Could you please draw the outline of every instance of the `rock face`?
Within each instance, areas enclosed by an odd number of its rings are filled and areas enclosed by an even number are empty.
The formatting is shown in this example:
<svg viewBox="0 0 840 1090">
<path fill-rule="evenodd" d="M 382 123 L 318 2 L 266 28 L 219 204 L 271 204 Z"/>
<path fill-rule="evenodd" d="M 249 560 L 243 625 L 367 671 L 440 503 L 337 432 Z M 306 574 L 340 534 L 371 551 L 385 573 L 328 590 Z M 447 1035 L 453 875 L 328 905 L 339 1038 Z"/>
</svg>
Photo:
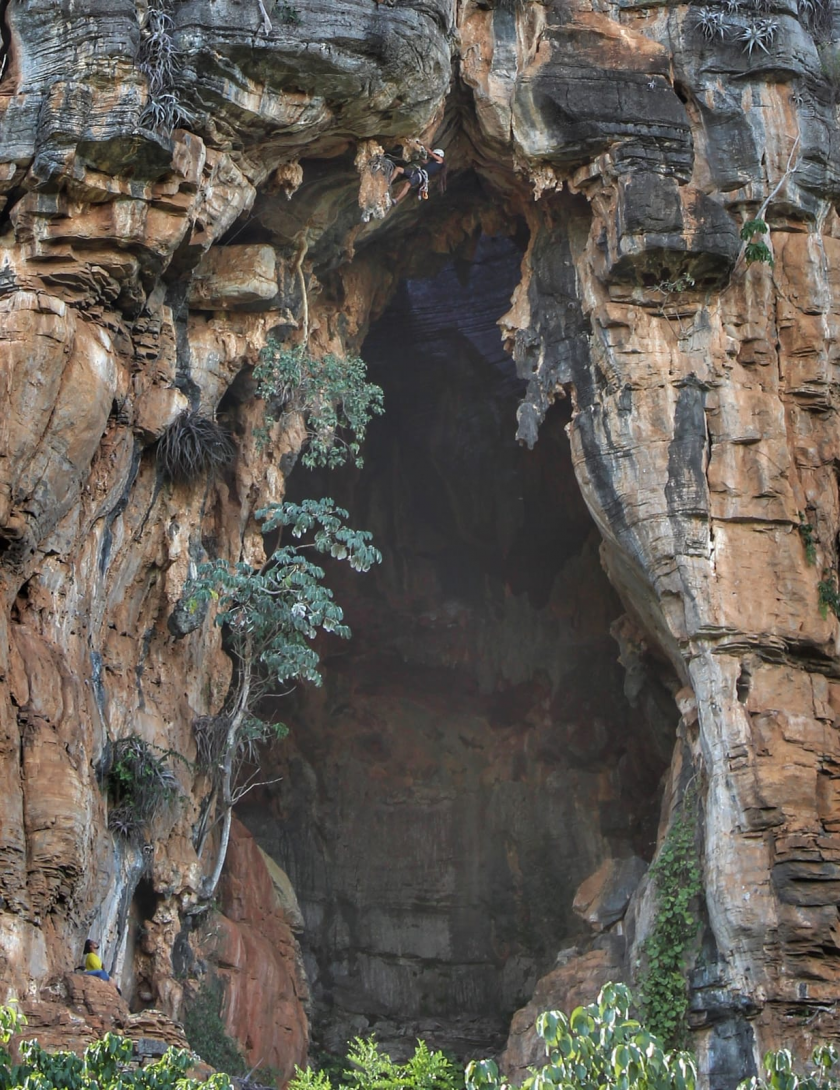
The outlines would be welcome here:
<svg viewBox="0 0 840 1090">
<path fill-rule="evenodd" d="M 653 852 L 637 830 L 654 827 L 664 732 L 680 720 L 659 842 L 692 777 L 702 805 L 703 937 L 691 977 L 693 1038 L 712 1086 L 729 1086 L 768 1045 L 834 1034 L 838 961 L 838 439 L 836 411 L 840 241 L 835 6 L 718 6 L 495 0 L 298 0 L 269 9 L 254 0 L 86 3 L 9 0 L 4 6 L 0 92 L 0 980 L 38 1002 L 76 965 L 86 933 L 95 932 L 134 1009 L 152 1005 L 177 1018 L 202 950 L 196 916 L 216 845 L 195 835 L 208 785 L 189 762 L 173 761 L 182 800 L 137 840 L 114 835 L 100 782 L 114 742 L 132 735 L 194 761 L 193 720 L 222 710 L 232 674 L 218 628 L 180 602 L 186 577 L 201 558 L 263 555 L 255 509 L 281 498 L 305 434 L 299 420 L 265 447 L 254 440 L 264 418 L 249 375 L 269 332 L 315 351 L 356 352 L 405 279 L 466 274 L 482 234 L 520 249 L 518 283 L 495 315 L 519 377 L 518 435 L 535 457 L 491 456 L 504 377 L 479 334 L 459 326 L 455 389 L 427 324 L 420 352 L 438 398 L 402 392 L 428 414 L 410 421 L 430 475 L 397 444 L 389 466 L 448 502 L 414 511 L 399 480 L 347 486 L 396 547 L 369 604 L 354 590 L 349 601 L 374 667 L 331 668 L 325 691 L 349 706 L 301 702 L 295 742 L 271 759 L 301 773 L 289 797 L 268 792 L 266 814 L 298 808 L 296 844 L 246 813 L 263 843 L 293 870 L 307 924 L 317 1010 L 337 980 L 344 1010 L 387 1018 L 406 990 L 381 965 L 409 955 L 440 991 L 464 963 L 510 973 L 500 1002 L 460 1039 L 486 1041 L 563 946 L 582 950 L 544 992 L 562 1003 L 615 965 L 630 973 L 653 911 L 645 882 L 616 922 L 606 884 L 584 914 L 606 930 L 589 951 L 572 908 L 576 886 L 600 867 Z M 249 1056 L 271 1048 L 281 1074 L 307 1050 L 307 1025 L 292 906 L 245 835 L 235 837 L 224 894 L 225 1015 Z M 411 935 L 397 927 L 399 899 L 359 928 L 330 896 L 360 873 L 346 819 L 347 792 L 363 776 L 401 843 L 357 827 L 379 849 L 362 882 L 410 852 L 410 838 L 435 820 L 460 879 Z M 156 463 L 154 442 L 185 409 L 219 419 L 236 439 L 237 459 L 213 477 L 174 484 Z M 443 145 L 451 173 L 446 195 L 388 210 L 386 150 Z M 528 550 L 535 518 L 487 500 L 536 476 L 550 527 L 569 513 L 569 538 Z M 522 866 L 518 848 L 558 832 L 550 807 L 561 798 L 580 833 L 537 892 L 538 863 Z M 531 936 L 518 925 L 496 943 L 487 892 L 499 885 L 509 924 L 523 894 L 557 904 Z M 741 228 L 760 217 L 774 262 L 748 263 Z M 506 799 L 515 833 L 502 853 L 501 827 L 480 817 L 490 798 Z M 556 399 L 565 399 L 575 492 L 557 425 Z M 382 368 L 408 353 L 402 326 L 380 354 Z M 348 928 L 330 937 L 314 917 L 318 904 Z M 277 1017 L 257 1020 L 236 979 Z M 515 1023 L 519 1066 L 528 1050 L 526 1015 Z M 592 562 L 592 521 L 612 593 Z M 319 846 L 302 839 L 304 828 L 345 837 Z M 441 939 L 440 906 L 464 924 Z M 615 635 L 625 678 L 610 661 L 606 632 Z M 584 591 L 598 614 L 573 624 Z M 264 959 L 258 937 L 272 936 L 279 960 Z"/>
<path fill-rule="evenodd" d="M 262 857 L 259 847 L 239 823 L 234 824 L 220 894 L 222 914 L 217 926 L 211 927 L 211 957 L 226 982 L 226 1022 L 234 1039 L 243 1043 L 250 1061 L 277 1072 L 284 1083 L 294 1074 L 295 1065 L 305 1065 L 308 1031 L 306 1015 L 308 989 L 293 930 L 300 930 L 303 923 L 292 892 L 290 902 L 283 872 Z M 266 1006 L 266 997 L 271 998 L 271 1007 Z"/>
</svg>

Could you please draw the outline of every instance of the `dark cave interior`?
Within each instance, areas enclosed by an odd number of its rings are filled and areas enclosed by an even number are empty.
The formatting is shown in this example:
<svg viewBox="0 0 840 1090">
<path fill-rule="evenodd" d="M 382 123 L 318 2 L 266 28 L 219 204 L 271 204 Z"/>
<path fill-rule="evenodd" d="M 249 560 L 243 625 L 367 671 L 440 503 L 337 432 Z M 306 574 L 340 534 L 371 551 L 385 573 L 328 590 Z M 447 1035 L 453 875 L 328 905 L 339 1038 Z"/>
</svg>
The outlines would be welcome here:
<svg viewBox="0 0 840 1090">
<path fill-rule="evenodd" d="M 590 940 L 589 928 L 571 911 L 575 889 L 606 857 L 652 856 L 662 776 L 670 757 L 677 715 L 671 696 L 654 675 L 629 698 L 611 627 L 624 611 L 600 567 L 598 535 L 577 487 L 564 428 L 571 412 L 567 400 L 552 407 L 533 451 L 514 442 L 516 408 L 524 387 L 502 346 L 497 325 L 518 280 L 521 250 L 516 238 L 482 236 L 471 259 L 450 259 L 429 278 L 403 281 L 361 349 L 371 378 L 385 389 L 386 415 L 371 422 L 363 469 L 292 473 L 289 498 L 330 495 L 350 511 L 350 524 L 373 531 L 384 564 L 362 577 L 328 561 L 328 579 L 353 631 L 353 640 L 323 642 L 324 684 L 276 701 L 275 713 L 292 731 L 270 758 L 282 782 L 244 799 L 238 814 L 293 881 L 307 925 L 301 940 L 313 996 L 313 1039 L 320 1048 L 336 1053 L 353 1035 L 371 1032 L 396 1055 L 411 1048 L 417 1036 L 462 1058 L 503 1048 L 511 1016 L 562 949 Z"/>
</svg>

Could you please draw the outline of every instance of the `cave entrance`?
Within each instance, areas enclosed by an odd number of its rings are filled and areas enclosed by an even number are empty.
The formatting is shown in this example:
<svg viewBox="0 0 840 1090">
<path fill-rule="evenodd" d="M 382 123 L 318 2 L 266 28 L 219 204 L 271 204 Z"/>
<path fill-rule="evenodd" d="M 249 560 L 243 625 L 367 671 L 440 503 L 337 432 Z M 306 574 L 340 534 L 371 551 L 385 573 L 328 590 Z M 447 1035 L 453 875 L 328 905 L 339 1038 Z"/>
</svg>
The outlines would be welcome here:
<svg viewBox="0 0 840 1090">
<path fill-rule="evenodd" d="M 590 929 L 571 911 L 575 889 L 607 858 L 651 857 L 655 839 L 659 784 L 671 748 L 652 737 L 650 706 L 630 706 L 610 627 L 624 612 L 599 565 L 599 537 L 576 486 L 565 429 L 569 403 L 555 404 L 532 451 L 515 444 L 516 410 L 523 388 L 496 328 L 520 275 L 521 248 L 515 237 L 481 237 L 471 259 L 451 259 L 431 277 L 403 281 L 362 347 L 373 379 L 385 388 L 386 414 L 371 424 L 363 469 L 323 475 L 298 469 L 290 479 L 290 498 L 330 495 L 350 511 L 352 525 L 372 530 L 385 562 L 362 578 L 335 564 L 328 575 L 353 631 L 353 640 L 324 644 L 324 685 L 278 702 L 278 716 L 292 728 L 284 753 L 283 781 L 258 800 L 248 798 L 239 813 L 266 850 L 288 871 L 307 925 L 302 940 L 313 998 L 312 1036 L 320 1048 L 339 1053 L 352 1036 L 372 1032 L 395 1055 L 406 1053 L 418 1037 L 463 1057 L 502 1049 L 512 1017 L 562 950 L 588 939 Z"/>
</svg>

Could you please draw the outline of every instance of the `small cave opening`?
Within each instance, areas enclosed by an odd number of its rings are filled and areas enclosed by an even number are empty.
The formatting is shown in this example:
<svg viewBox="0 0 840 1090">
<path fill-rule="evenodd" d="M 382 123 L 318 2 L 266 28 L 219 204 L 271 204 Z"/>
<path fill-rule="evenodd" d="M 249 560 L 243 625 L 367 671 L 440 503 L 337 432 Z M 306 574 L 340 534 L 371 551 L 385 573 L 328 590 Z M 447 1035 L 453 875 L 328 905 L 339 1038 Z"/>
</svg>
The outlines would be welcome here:
<svg viewBox="0 0 840 1090">
<path fill-rule="evenodd" d="M 144 948 L 149 922 L 153 920 L 163 897 L 155 888 L 152 878 L 147 874 L 143 874 L 138 881 L 130 907 L 126 932 L 126 944 L 122 960 L 123 968 L 120 976 L 123 992 L 133 1013 L 152 1007 L 158 997 L 152 981 L 154 976 L 149 970 Z"/>
<path fill-rule="evenodd" d="M 318 1049 L 341 1053 L 352 1036 L 373 1032 L 392 1055 L 404 1055 L 419 1037 L 462 1058 L 497 1053 L 504 1047 L 512 1016 L 563 951 L 598 940 L 571 907 L 577 888 L 608 859 L 649 861 L 655 842 L 662 776 L 670 758 L 677 715 L 671 694 L 655 669 L 640 656 L 631 679 L 618 660 L 623 608 L 600 566 L 598 534 L 576 484 L 565 429 L 572 410 L 562 399 L 550 409 L 533 450 L 515 443 L 516 411 L 525 386 L 502 345 L 497 325 L 519 280 L 523 240 L 516 234 L 480 237 L 472 255 L 437 263 L 431 276 L 402 280 L 361 348 L 371 378 L 385 389 L 385 415 L 371 422 L 362 469 L 294 472 L 289 481 L 289 499 L 330 495 L 350 512 L 351 525 L 372 531 L 384 563 L 362 577 L 328 560 L 328 580 L 353 632 L 352 640 L 322 643 L 324 685 L 275 699 L 276 718 L 290 725 L 290 736 L 271 757 L 280 782 L 243 798 L 237 813 L 292 881 L 306 924 L 301 940 L 312 996 L 312 1035 Z"/>
</svg>

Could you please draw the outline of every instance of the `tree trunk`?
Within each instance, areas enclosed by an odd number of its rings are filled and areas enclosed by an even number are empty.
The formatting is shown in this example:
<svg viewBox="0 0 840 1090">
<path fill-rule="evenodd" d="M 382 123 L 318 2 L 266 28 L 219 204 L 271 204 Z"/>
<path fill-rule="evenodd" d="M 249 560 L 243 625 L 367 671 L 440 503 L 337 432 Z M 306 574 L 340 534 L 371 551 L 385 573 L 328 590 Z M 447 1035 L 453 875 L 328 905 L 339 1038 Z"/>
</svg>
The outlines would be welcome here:
<svg viewBox="0 0 840 1090">
<path fill-rule="evenodd" d="M 209 900 L 214 896 L 223 868 L 228 847 L 232 820 L 232 784 L 239 732 L 247 712 L 250 698 L 252 665 L 251 642 L 249 637 L 245 653 L 241 658 L 242 681 L 228 728 L 225 746 L 222 779 L 220 786 L 223 815 L 218 853 L 213 871 L 202 883 L 201 900 Z"/>
</svg>

